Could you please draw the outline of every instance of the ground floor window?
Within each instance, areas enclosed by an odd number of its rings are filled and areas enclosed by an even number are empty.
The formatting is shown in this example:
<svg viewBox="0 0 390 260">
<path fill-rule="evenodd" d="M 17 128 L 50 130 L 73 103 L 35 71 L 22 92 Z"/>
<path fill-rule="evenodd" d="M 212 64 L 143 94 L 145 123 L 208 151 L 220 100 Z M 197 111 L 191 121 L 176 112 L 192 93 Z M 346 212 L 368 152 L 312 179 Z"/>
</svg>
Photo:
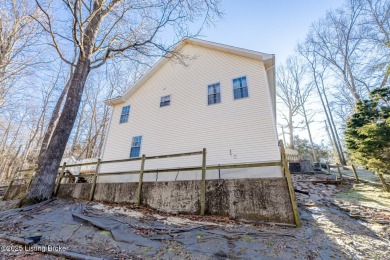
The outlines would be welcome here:
<svg viewBox="0 0 390 260">
<path fill-rule="evenodd" d="M 133 137 L 132 141 L 130 154 L 130 158 L 135 158 L 140 156 L 140 150 L 142 138 L 142 136 L 135 136 L 137 137 Z"/>
</svg>

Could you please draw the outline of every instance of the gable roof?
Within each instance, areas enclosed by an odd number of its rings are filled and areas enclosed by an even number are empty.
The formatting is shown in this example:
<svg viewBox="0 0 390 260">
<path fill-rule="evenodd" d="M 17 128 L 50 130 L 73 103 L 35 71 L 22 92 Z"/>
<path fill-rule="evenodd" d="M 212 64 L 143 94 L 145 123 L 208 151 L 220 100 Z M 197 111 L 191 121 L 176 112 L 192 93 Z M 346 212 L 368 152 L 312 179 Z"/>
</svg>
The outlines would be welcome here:
<svg viewBox="0 0 390 260">
<path fill-rule="evenodd" d="M 236 47 L 231 46 L 213 42 L 203 40 L 191 38 L 186 38 L 177 44 L 172 50 L 176 52 L 180 51 L 186 44 L 190 44 L 220 51 L 249 58 L 256 59 L 263 61 L 266 71 L 272 69 L 273 76 L 275 69 L 275 55 Z M 104 104 L 111 105 L 115 105 L 120 104 L 124 102 L 134 93 L 156 72 L 170 60 L 168 57 L 163 57 L 148 70 L 140 79 L 121 96 L 106 100 Z M 275 83 L 274 76 L 268 78 L 271 92 L 275 93 Z"/>
</svg>

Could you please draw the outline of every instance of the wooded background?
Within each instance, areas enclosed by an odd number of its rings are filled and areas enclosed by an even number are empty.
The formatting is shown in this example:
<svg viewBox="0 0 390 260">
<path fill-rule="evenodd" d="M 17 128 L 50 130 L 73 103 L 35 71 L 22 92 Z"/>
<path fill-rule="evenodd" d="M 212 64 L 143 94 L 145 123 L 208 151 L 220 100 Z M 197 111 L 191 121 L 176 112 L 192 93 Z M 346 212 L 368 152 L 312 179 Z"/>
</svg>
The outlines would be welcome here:
<svg viewBox="0 0 390 260">
<path fill-rule="evenodd" d="M 349 158 L 345 145 L 344 134 L 347 120 L 351 117 L 358 101 L 368 98 L 369 92 L 376 88 L 389 88 L 388 80 L 390 69 L 390 3 L 386 0 L 347 0 L 342 8 L 330 11 L 312 25 L 305 40 L 297 44 L 296 52 L 277 68 L 278 124 L 281 129 L 281 135 L 291 148 L 299 150 L 302 156 L 317 161 L 333 160 L 344 164 Z M 57 101 L 66 99 L 68 90 L 67 83 L 70 78 L 73 70 L 65 60 L 75 61 L 77 55 L 72 53 L 73 46 L 64 49 L 64 53 L 59 52 L 53 36 L 64 46 L 68 43 L 61 31 L 66 29 L 65 24 L 73 21 L 72 17 L 62 20 L 44 10 L 56 10 L 57 16 L 65 12 L 54 8 L 49 1 L 36 1 L 41 7 L 28 1 L 18 0 L 0 0 L 0 171 L 1 179 L 8 179 L 17 168 L 30 168 L 35 166 L 53 113 L 58 113 L 63 107 L 63 103 Z M 106 134 L 111 108 L 104 104 L 104 100 L 120 95 L 128 88 L 160 57 L 165 54 L 169 44 L 156 46 L 144 52 L 121 53 L 90 72 L 86 84 L 73 128 L 63 156 L 73 156 L 77 159 L 95 158 L 100 156 Z M 321 143 L 314 143 L 313 138 L 313 123 L 320 123 L 323 131 L 327 132 L 328 138 Z M 188 18 L 210 11 L 217 20 L 221 14 L 215 9 L 205 9 L 193 10 L 191 5 L 185 14 Z M 180 39 L 184 34 L 172 32 L 172 44 Z M 63 1 L 71 6 L 82 5 L 85 1 Z M 296 136 L 297 129 L 307 131 L 307 138 Z M 53 20 L 53 25 L 48 22 L 48 16 Z M 214 1 L 204 1 L 212 6 Z M 61 30 L 51 31 L 51 26 Z"/>
</svg>

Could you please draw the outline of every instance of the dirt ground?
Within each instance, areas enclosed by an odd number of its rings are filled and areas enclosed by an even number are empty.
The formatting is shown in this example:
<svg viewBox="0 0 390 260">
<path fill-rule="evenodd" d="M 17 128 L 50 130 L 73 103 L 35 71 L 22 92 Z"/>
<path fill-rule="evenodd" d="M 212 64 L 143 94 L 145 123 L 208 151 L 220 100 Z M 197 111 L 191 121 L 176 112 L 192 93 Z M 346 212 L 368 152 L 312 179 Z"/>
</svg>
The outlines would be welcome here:
<svg viewBox="0 0 390 260">
<path fill-rule="evenodd" d="M 102 204 L 104 203 L 58 199 L 29 208 L 13 209 L 15 201 L 0 202 L 0 233 L 21 238 L 34 238 L 38 242 L 34 245 L 59 246 L 69 251 L 106 259 L 291 259 L 390 259 L 390 197 L 381 188 L 374 175 L 362 171 L 362 183 L 356 184 L 349 171 L 344 171 L 344 183 L 340 185 L 333 184 L 336 175 L 320 174 L 308 174 L 292 175 L 296 188 L 309 194 L 296 193 L 303 227 L 295 228 L 275 224 L 251 223 L 214 216 L 172 215 L 159 213 L 150 209 L 128 205 Z M 2 239 L 0 243 L 0 259 L 57 259 L 56 256 L 34 252 L 28 248 L 21 250 L 12 250 L 20 245 Z"/>
</svg>

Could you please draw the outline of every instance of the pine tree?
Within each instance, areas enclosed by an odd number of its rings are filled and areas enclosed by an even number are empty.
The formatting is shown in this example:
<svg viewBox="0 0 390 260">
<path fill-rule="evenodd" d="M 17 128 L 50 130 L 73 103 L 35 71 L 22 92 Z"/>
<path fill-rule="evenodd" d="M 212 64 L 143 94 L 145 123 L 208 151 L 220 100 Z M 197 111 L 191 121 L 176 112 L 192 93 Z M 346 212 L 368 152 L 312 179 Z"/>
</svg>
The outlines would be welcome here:
<svg viewBox="0 0 390 260">
<path fill-rule="evenodd" d="M 347 122 L 347 128 L 345 133 L 346 139 L 346 144 L 352 158 L 357 162 L 369 170 L 379 173 L 390 173 L 390 92 L 390 88 L 379 88 L 371 92 L 369 100 L 358 101 L 355 113 L 353 115 Z"/>
</svg>

